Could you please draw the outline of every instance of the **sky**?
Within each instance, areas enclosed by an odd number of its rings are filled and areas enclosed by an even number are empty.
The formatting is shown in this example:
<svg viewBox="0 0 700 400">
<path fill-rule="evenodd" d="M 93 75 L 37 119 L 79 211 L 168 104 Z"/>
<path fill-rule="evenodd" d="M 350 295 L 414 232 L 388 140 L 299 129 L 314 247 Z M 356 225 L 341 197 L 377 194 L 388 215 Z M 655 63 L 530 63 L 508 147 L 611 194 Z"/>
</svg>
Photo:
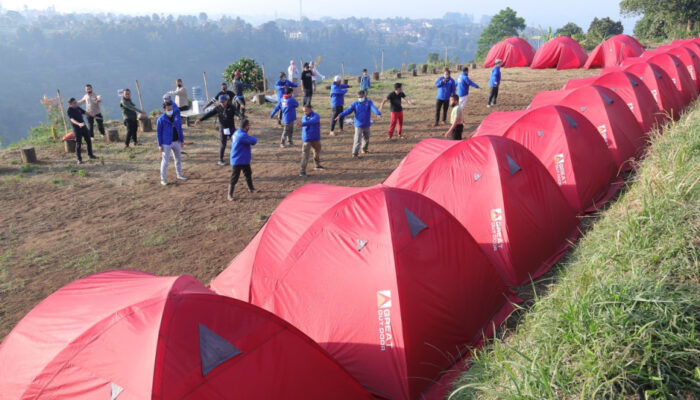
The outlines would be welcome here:
<svg viewBox="0 0 700 400">
<path fill-rule="evenodd" d="M 302 14 L 309 19 L 318 19 L 324 16 L 342 18 L 351 16 L 385 18 L 389 17 L 432 18 L 442 17 L 446 12 L 458 12 L 474 15 L 477 21 L 483 15 L 493 15 L 505 7 L 511 7 L 525 20 L 527 25 L 534 27 L 540 26 L 557 28 L 568 22 L 574 22 L 586 30 L 594 17 L 609 17 L 615 20 L 622 20 L 626 33 L 631 33 L 637 18 L 623 18 L 620 14 L 619 1 L 601 0 L 574 1 L 566 0 L 514 0 L 508 1 L 498 0 L 478 1 L 442 0 L 438 2 L 423 0 L 387 0 L 383 1 L 369 0 L 302 0 Z M 255 2 L 236 0 L 214 0 L 200 1 L 188 0 L 177 2 L 170 0 L 122 0 L 118 1 L 86 0 L 0 0 L 0 6 L 7 9 L 20 10 L 26 5 L 33 9 L 45 9 L 53 5 L 58 12 L 111 12 L 125 14 L 187 14 L 196 15 L 203 11 L 212 19 L 223 15 L 240 16 L 255 25 L 276 18 L 299 18 L 300 0 L 259 0 Z"/>
</svg>

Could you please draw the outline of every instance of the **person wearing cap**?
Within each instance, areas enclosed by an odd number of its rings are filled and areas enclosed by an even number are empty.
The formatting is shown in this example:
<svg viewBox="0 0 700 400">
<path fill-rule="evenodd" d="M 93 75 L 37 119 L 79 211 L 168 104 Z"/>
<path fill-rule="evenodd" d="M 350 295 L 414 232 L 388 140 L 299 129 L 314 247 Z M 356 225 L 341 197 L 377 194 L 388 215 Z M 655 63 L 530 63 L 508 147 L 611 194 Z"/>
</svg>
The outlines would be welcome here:
<svg viewBox="0 0 700 400">
<path fill-rule="evenodd" d="M 79 107 L 75 98 L 70 98 L 68 101 L 69 106 L 67 112 L 67 114 L 71 123 L 76 142 L 76 146 L 75 150 L 78 164 L 82 164 L 81 149 L 82 140 L 84 139 L 87 147 L 88 155 L 90 159 L 96 159 L 97 157 L 93 155 L 91 139 L 89 132 L 85 125 L 83 118 L 83 114 L 86 114 L 86 111 Z"/>
<path fill-rule="evenodd" d="M 229 94 L 229 98 L 233 101 L 239 112 L 241 119 L 245 118 L 245 109 L 246 107 L 245 102 L 244 89 L 253 87 L 249 84 L 245 83 L 240 80 L 242 75 L 240 71 L 234 71 L 234 78 L 232 83 L 233 89 L 233 95 Z"/>
<path fill-rule="evenodd" d="M 219 126 L 220 145 L 219 152 L 219 159 L 217 163 L 220 167 L 226 165 L 224 161 L 224 154 L 229 139 L 235 130 L 235 120 L 234 116 L 240 116 L 237 108 L 232 103 L 226 94 L 219 95 L 219 103 L 210 111 L 195 122 L 196 125 L 205 120 L 218 114 Z"/>
<path fill-rule="evenodd" d="M 206 109 L 210 106 L 219 101 L 219 99 L 222 95 L 226 95 L 229 99 L 233 99 L 235 95 L 233 91 L 229 90 L 226 82 L 222 82 L 221 85 L 220 90 L 202 109 Z"/>
<path fill-rule="evenodd" d="M 296 121 L 296 109 L 299 105 L 293 95 L 293 88 L 289 87 L 287 91 L 280 102 L 278 102 L 269 117 L 273 119 L 278 110 L 282 115 L 283 130 L 281 136 L 280 147 L 285 149 L 285 140 L 287 141 L 289 146 L 293 146 L 293 142 L 292 138 L 294 126 L 294 122 Z"/>
<path fill-rule="evenodd" d="M 369 89 L 371 88 L 371 82 L 369 74 L 368 76 L 368 72 L 367 68 L 362 70 L 362 75 L 360 79 L 360 89 L 364 91 L 366 96 L 368 97 L 369 93 Z"/>
<path fill-rule="evenodd" d="M 297 87 L 297 84 L 287 79 L 287 75 L 282 71 L 280 74 L 280 79 L 276 82 L 275 86 L 278 102 L 282 102 L 281 101 L 283 97 L 286 93 L 288 88 L 292 88 Z M 278 124 L 282 125 L 281 124 L 282 113 L 278 114 Z"/>
<path fill-rule="evenodd" d="M 303 72 L 302 70 L 301 77 L 302 87 L 304 92 L 303 105 L 307 105 L 311 104 L 311 101 L 313 93 L 313 81 L 314 73 L 311 69 L 309 63 L 305 63 L 303 67 Z"/>
<path fill-rule="evenodd" d="M 103 117 L 100 108 L 101 96 L 93 93 L 93 89 L 91 84 L 85 84 L 85 90 L 86 94 L 78 101 L 78 105 L 84 103 L 86 104 L 85 111 L 87 118 L 87 123 L 91 139 L 94 138 L 94 124 L 97 120 L 98 129 L 103 138 L 105 135 L 105 130 L 103 124 Z"/>
<path fill-rule="evenodd" d="M 321 142 L 320 123 L 320 116 L 314 112 L 311 104 L 309 104 L 304 106 L 304 115 L 297 126 L 302 128 L 302 157 L 300 167 L 300 177 L 307 177 L 306 170 L 311 150 L 314 154 L 313 158 L 315 165 L 314 170 L 319 171 L 326 170 L 320 163 Z"/>
<path fill-rule="evenodd" d="M 454 140 L 461 140 L 462 138 L 464 119 L 464 111 L 460 105 L 460 97 L 456 94 L 452 96 L 451 101 L 452 110 L 451 115 L 451 126 L 445 134 L 445 138 L 448 138 Z"/>
<path fill-rule="evenodd" d="M 187 180 L 182 171 L 182 166 L 181 153 L 184 146 L 184 135 L 182 129 L 181 119 L 176 117 L 172 108 L 173 104 L 168 100 L 162 104 L 164 113 L 157 119 L 157 142 L 162 155 L 160 174 L 161 176 L 161 185 L 165 186 L 168 184 L 166 176 L 171 152 L 175 161 L 176 172 L 178 180 Z"/>
<path fill-rule="evenodd" d="M 174 96 L 175 103 L 181 111 L 189 110 L 189 101 L 187 95 L 187 91 L 183 84 L 182 80 L 183 79 L 179 78 L 175 81 L 176 89 L 168 92 L 170 94 Z"/>
<path fill-rule="evenodd" d="M 329 136 L 335 136 L 335 126 L 337 121 L 339 123 L 340 131 L 342 134 L 344 122 L 342 118 L 338 119 L 338 115 L 343 112 L 344 104 L 344 97 L 348 90 L 351 86 L 346 84 L 342 84 L 341 77 L 337 75 L 331 85 L 330 96 L 330 103 L 332 110 L 332 115 Z"/>
<path fill-rule="evenodd" d="M 251 151 L 251 147 L 257 143 L 257 138 L 248 134 L 250 127 L 250 122 L 247 118 L 241 121 L 241 128 L 236 131 L 232 138 L 232 148 L 230 158 L 230 164 L 232 167 L 232 173 L 228 189 L 228 200 L 233 201 L 233 193 L 241 172 L 244 174 L 249 192 L 254 193 L 258 191 L 254 188 L 252 178 L 251 162 L 252 156 Z"/>
<path fill-rule="evenodd" d="M 177 117 L 177 118 L 181 118 L 181 114 L 179 109 L 176 104 L 174 104 L 172 97 L 169 93 L 165 93 L 162 97 L 163 103 L 167 102 L 171 102 L 173 111 L 173 115 Z"/>
<path fill-rule="evenodd" d="M 479 89 L 478 85 L 472 81 L 470 79 L 468 75 L 469 70 L 468 67 L 464 67 L 457 81 L 457 87 L 456 91 L 459 98 L 459 106 L 463 113 L 468 101 L 469 90 L 471 86 L 472 87 Z"/>
<path fill-rule="evenodd" d="M 489 81 L 490 93 L 487 105 L 487 107 L 496 106 L 497 104 L 497 100 L 501 79 L 501 71 L 502 59 L 497 59 L 491 73 Z"/>
<path fill-rule="evenodd" d="M 354 121 L 355 131 L 352 154 L 354 158 L 359 158 L 358 154 L 361 148 L 362 153 L 369 153 L 368 147 L 369 145 L 371 121 L 371 113 L 374 113 L 381 118 L 381 113 L 376 107 L 370 99 L 366 98 L 365 92 L 361 90 L 358 93 L 358 100 L 354 102 L 344 111 L 335 118 L 340 119 L 354 112 Z"/>
<path fill-rule="evenodd" d="M 138 123 L 138 115 L 146 116 L 145 112 L 136 108 L 135 104 L 132 102 L 130 89 L 123 89 L 122 98 L 120 102 L 120 107 L 122 112 L 124 124 L 126 128 L 125 148 L 128 148 L 132 139 L 135 145 L 138 145 L 137 137 Z"/>
<path fill-rule="evenodd" d="M 446 123 L 446 117 L 450 99 L 453 94 L 455 94 L 456 86 L 454 79 L 450 75 L 450 70 L 445 67 L 443 75 L 435 81 L 435 86 L 437 89 L 436 103 L 435 122 L 434 126 L 438 126 L 440 119 L 440 113 L 442 108 L 442 119 L 443 123 Z"/>
<path fill-rule="evenodd" d="M 311 61 L 310 64 L 310 68 L 314 74 L 312 77 L 313 89 L 314 94 L 316 91 L 316 83 L 318 79 L 319 83 L 327 78 L 319 72 L 315 65 L 315 61 Z"/>
<path fill-rule="evenodd" d="M 387 96 L 380 105 L 379 110 L 381 112 L 385 103 L 390 101 L 391 117 L 391 121 L 388 130 L 388 140 L 392 140 L 393 135 L 395 128 L 400 139 L 405 139 L 405 137 L 402 133 L 403 117 L 402 99 L 406 99 L 407 104 L 413 105 L 411 102 L 406 96 L 402 89 L 402 84 L 398 82 L 394 84 L 394 91 L 388 94 Z"/>
<path fill-rule="evenodd" d="M 287 69 L 287 75 L 288 79 L 292 81 L 293 83 L 297 83 L 298 82 L 299 72 L 294 60 L 290 60 L 290 63 Z M 294 91 L 294 95 L 297 96 L 296 89 Z"/>
</svg>

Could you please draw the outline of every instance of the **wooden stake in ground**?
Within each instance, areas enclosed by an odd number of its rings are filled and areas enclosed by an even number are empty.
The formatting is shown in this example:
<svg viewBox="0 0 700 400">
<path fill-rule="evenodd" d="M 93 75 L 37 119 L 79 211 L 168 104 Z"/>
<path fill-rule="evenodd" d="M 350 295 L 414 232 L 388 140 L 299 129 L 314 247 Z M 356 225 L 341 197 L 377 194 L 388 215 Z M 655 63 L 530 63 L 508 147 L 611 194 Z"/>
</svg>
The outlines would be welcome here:
<svg viewBox="0 0 700 400">
<path fill-rule="evenodd" d="M 445 67 L 449 66 L 448 65 L 448 48 L 446 45 L 445 50 Z"/>
<path fill-rule="evenodd" d="M 341 79 L 344 79 L 345 72 L 344 71 L 344 62 L 341 62 Z"/>
<path fill-rule="evenodd" d="M 140 105 L 141 111 L 144 112 L 144 108 L 142 98 L 140 87 L 138 80 L 136 80 L 135 83 L 137 91 L 139 101 Z"/>
<path fill-rule="evenodd" d="M 264 63 L 261 65 L 262 69 L 263 89 L 263 92 L 267 92 L 267 83 L 266 79 L 265 68 Z"/>
<path fill-rule="evenodd" d="M 26 164 L 27 163 L 37 163 L 37 156 L 36 158 L 35 148 L 32 146 L 26 146 L 20 148 L 20 152 L 22 161 Z"/>
<path fill-rule="evenodd" d="M 57 97 L 62 118 L 65 132 L 64 134 L 68 132 L 65 111 L 62 104 L 62 100 L 61 96 L 60 91 L 61 90 L 57 89 Z"/>
<path fill-rule="evenodd" d="M 138 119 L 141 124 L 141 131 L 145 133 L 146 132 L 152 132 L 152 125 L 150 120 L 145 113 L 142 98 L 140 87 L 138 80 L 135 81 L 140 105 L 143 116 L 138 118 Z"/>
<path fill-rule="evenodd" d="M 209 95 L 207 79 L 206 72 L 203 72 L 203 77 L 204 81 L 205 91 L 206 100 L 209 101 L 210 99 Z"/>
<path fill-rule="evenodd" d="M 384 50 L 381 50 L 381 73 L 383 76 L 384 72 Z"/>
</svg>

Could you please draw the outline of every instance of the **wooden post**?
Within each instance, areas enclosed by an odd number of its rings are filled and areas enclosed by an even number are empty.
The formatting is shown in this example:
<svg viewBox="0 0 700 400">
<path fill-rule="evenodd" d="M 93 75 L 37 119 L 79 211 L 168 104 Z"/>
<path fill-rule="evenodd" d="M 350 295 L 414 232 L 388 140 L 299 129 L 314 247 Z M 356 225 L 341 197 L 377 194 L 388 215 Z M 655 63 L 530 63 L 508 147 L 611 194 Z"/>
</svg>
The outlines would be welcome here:
<svg viewBox="0 0 700 400">
<path fill-rule="evenodd" d="M 413 69 L 415 70 L 412 70 L 412 76 L 415 77 L 419 74 L 417 74 L 417 69 Z"/>
<path fill-rule="evenodd" d="M 341 79 L 344 79 L 345 74 L 344 69 L 344 62 L 341 62 Z"/>
<path fill-rule="evenodd" d="M 57 96 L 58 100 L 64 127 L 64 131 L 67 133 L 68 132 L 66 119 L 66 115 L 62 104 L 62 100 L 60 92 L 61 91 L 57 89 Z"/>
<path fill-rule="evenodd" d="M 446 68 L 448 65 L 448 48 L 446 45 L 445 50 L 445 61 L 444 63 Z"/>
<path fill-rule="evenodd" d="M 135 83 L 137 91 L 141 111 L 144 112 L 144 109 L 140 87 L 138 80 L 136 80 Z"/>
<path fill-rule="evenodd" d="M 358 84 L 361 83 L 362 76 L 358 76 L 357 78 L 357 82 Z"/>
<path fill-rule="evenodd" d="M 266 101 L 264 92 L 263 94 L 258 94 L 256 98 L 257 98 L 258 105 L 261 105 L 265 103 Z"/>
<path fill-rule="evenodd" d="M 471 63 L 470 65 L 470 69 L 475 69 L 477 68 L 477 64 L 475 63 Z"/>
<path fill-rule="evenodd" d="M 107 130 L 107 138 L 108 142 L 112 143 L 116 143 L 120 141 L 119 138 L 119 133 L 118 129 L 114 128 L 112 128 Z"/>
<path fill-rule="evenodd" d="M 402 77 L 402 73 L 400 72 L 396 74 L 396 78 L 399 79 L 403 78 Z"/>
<path fill-rule="evenodd" d="M 343 79 L 343 84 L 347 85 L 349 84 L 349 80 L 347 79 Z"/>
<path fill-rule="evenodd" d="M 203 72 L 203 76 L 205 89 L 205 93 L 207 102 L 210 100 L 208 88 L 208 86 L 206 72 Z"/>
<path fill-rule="evenodd" d="M 28 146 L 24 146 L 26 147 L 21 147 L 20 150 L 21 158 L 24 163 L 37 163 L 37 159 L 36 154 L 34 147 Z"/>
<path fill-rule="evenodd" d="M 428 65 L 426 64 L 422 64 L 421 63 L 420 68 L 422 74 L 427 74 L 428 69 Z"/>
<path fill-rule="evenodd" d="M 263 92 L 266 93 L 267 91 L 267 82 L 266 78 L 265 69 L 264 63 L 261 65 L 262 69 L 263 87 Z"/>
<path fill-rule="evenodd" d="M 66 153 L 75 153 L 76 149 L 76 141 L 74 140 L 65 140 L 64 143 L 64 148 Z"/>
<path fill-rule="evenodd" d="M 381 73 L 383 76 L 384 72 L 384 50 L 381 50 Z"/>
<path fill-rule="evenodd" d="M 138 119 L 140 123 L 141 132 L 145 133 L 146 132 L 151 132 L 153 131 L 151 122 L 147 115 L 146 116 L 140 117 Z M 135 81 L 137 90 L 141 111 L 144 112 L 144 108 L 140 86 L 138 80 Z"/>
<path fill-rule="evenodd" d="M 373 75 L 373 79 L 374 81 L 378 81 L 380 80 L 380 76 L 379 72 L 374 72 Z"/>
</svg>

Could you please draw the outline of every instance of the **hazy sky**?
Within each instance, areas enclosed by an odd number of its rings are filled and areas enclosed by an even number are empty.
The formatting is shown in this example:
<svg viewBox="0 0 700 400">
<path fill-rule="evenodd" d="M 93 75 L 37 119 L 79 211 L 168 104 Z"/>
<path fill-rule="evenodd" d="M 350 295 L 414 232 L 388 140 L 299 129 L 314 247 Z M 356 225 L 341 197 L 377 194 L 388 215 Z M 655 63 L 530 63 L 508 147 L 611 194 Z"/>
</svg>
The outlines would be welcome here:
<svg viewBox="0 0 700 400">
<path fill-rule="evenodd" d="M 621 18 L 618 1 L 603 0 L 573 1 L 566 0 L 512 1 L 495 0 L 477 1 L 444 0 L 440 1 L 418 0 L 343 0 L 302 0 L 303 15 L 311 19 L 317 19 L 323 16 L 330 16 L 340 18 L 351 16 L 381 18 L 399 16 L 415 18 L 427 18 L 440 17 L 449 11 L 473 14 L 477 19 L 484 15 L 491 15 L 508 6 L 517 11 L 518 15 L 524 18 L 529 26 L 551 26 L 556 28 L 569 21 L 577 23 L 586 30 L 594 17 L 610 17 L 616 20 L 622 20 L 626 32 L 631 33 L 635 19 Z M 276 18 L 299 18 L 299 0 L 263 0 L 253 1 L 231 0 L 182 1 L 162 0 L 120 0 L 116 1 L 88 0 L 0 0 L 0 5 L 8 9 L 21 10 L 25 4 L 34 9 L 44 9 L 52 5 L 60 12 L 84 12 L 105 11 L 128 14 L 150 14 L 154 13 L 175 14 L 197 14 L 205 11 L 211 18 L 223 15 L 240 16 L 254 23 Z"/>
</svg>

